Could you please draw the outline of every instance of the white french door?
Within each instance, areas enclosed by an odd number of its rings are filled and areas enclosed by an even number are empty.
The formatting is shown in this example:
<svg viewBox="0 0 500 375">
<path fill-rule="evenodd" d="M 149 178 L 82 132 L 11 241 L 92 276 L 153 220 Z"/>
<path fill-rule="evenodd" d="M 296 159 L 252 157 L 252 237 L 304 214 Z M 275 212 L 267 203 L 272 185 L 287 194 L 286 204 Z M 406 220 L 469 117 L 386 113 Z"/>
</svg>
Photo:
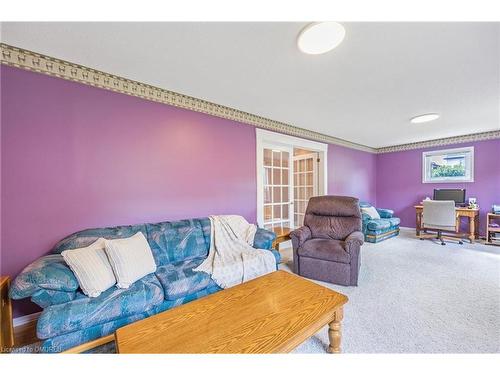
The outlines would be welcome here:
<svg viewBox="0 0 500 375">
<path fill-rule="evenodd" d="M 272 132 L 261 129 L 256 129 L 257 183 L 257 219 L 258 225 L 267 229 L 276 231 L 281 228 L 289 228 L 293 229 L 302 224 L 307 202 L 311 196 L 327 194 L 327 159 L 328 145 L 326 144 Z M 294 148 L 311 151 L 305 155 L 294 157 Z M 300 206 L 295 208 L 296 203 Z M 297 174 L 294 173 L 297 168 Z"/>
<path fill-rule="evenodd" d="M 263 204 L 263 225 L 265 229 L 274 230 L 284 228 L 294 228 L 293 217 L 293 196 L 292 183 L 293 167 L 292 162 L 293 148 L 281 145 L 265 144 L 262 151 L 263 159 L 263 195 L 264 199 Z"/>
<path fill-rule="evenodd" d="M 293 171 L 294 197 L 294 222 L 296 227 L 302 226 L 308 202 L 311 197 L 318 195 L 318 153 L 311 153 L 293 157 L 294 173 Z"/>
</svg>

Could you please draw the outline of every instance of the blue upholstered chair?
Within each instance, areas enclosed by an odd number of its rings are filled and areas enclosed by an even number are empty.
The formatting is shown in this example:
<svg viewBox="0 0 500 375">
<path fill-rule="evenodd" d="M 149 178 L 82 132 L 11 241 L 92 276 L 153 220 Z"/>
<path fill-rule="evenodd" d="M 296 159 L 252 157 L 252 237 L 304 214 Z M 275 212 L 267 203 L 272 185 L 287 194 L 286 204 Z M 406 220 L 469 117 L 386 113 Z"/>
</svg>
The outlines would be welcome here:
<svg viewBox="0 0 500 375">
<path fill-rule="evenodd" d="M 395 211 L 388 209 L 374 208 L 370 203 L 364 202 L 360 202 L 360 206 L 362 215 L 362 230 L 364 234 L 366 242 L 376 243 L 398 235 L 399 231 L 400 219 L 393 216 Z M 376 217 L 377 212 L 380 218 Z M 370 217 L 370 210 L 372 215 Z"/>
</svg>

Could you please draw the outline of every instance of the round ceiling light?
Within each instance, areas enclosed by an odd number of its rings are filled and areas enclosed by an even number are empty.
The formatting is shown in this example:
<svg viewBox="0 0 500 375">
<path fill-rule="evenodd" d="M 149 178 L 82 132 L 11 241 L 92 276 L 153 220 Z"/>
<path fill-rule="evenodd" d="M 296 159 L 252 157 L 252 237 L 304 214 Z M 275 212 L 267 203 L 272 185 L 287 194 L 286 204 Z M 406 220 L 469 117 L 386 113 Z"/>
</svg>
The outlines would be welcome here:
<svg viewBox="0 0 500 375">
<path fill-rule="evenodd" d="M 428 113 L 430 114 L 425 114 L 416 116 L 410 119 L 410 122 L 413 123 L 423 123 L 433 121 L 439 118 L 440 116 L 439 114 L 435 113 Z"/>
<path fill-rule="evenodd" d="M 307 54 L 322 54 L 332 50 L 342 42 L 345 36 L 345 30 L 343 26 L 336 22 L 322 22 L 318 23 L 312 23 L 305 27 L 300 33 L 297 41 L 299 50 Z"/>
</svg>

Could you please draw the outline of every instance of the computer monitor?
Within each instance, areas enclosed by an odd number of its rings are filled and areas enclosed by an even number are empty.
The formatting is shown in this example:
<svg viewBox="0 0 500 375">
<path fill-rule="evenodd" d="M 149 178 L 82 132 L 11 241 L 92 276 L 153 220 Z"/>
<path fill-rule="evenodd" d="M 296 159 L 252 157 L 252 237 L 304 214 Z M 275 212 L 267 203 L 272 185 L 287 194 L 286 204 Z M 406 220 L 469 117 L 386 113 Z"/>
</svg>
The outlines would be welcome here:
<svg viewBox="0 0 500 375">
<path fill-rule="evenodd" d="M 465 204 L 465 189 L 434 189 L 433 198 L 435 200 L 454 200 L 456 205 L 461 205 Z"/>
</svg>

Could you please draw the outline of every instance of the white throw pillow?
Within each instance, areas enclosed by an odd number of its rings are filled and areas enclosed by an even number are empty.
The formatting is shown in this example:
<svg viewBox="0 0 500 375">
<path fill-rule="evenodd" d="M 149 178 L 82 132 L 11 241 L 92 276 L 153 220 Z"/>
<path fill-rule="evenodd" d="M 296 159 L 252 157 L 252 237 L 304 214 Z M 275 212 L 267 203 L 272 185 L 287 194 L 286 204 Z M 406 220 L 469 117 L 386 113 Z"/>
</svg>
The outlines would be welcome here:
<svg viewBox="0 0 500 375">
<path fill-rule="evenodd" d="M 74 273 L 84 294 L 90 297 L 97 297 L 104 291 L 116 284 L 116 280 L 111 266 L 105 251 L 105 239 L 100 238 L 93 243 L 85 248 L 81 248 L 66 250 L 61 253 L 65 261 Z"/>
<path fill-rule="evenodd" d="M 120 288 L 128 288 L 131 284 L 145 276 L 156 271 L 156 266 L 151 249 L 147 241 L 142 232 L 138 232 L 129 238 L 106 240 L 105 245 L 106 251 L 117 280 L 117 286 Z"/>
<path fill-rule="evenodd" d="M 371 219 L 380 219 L 380 216 L 377 210 L 372 206 L 368 207 L 361 207 L 361 211 L 371 217 Z"/>
</svg>

